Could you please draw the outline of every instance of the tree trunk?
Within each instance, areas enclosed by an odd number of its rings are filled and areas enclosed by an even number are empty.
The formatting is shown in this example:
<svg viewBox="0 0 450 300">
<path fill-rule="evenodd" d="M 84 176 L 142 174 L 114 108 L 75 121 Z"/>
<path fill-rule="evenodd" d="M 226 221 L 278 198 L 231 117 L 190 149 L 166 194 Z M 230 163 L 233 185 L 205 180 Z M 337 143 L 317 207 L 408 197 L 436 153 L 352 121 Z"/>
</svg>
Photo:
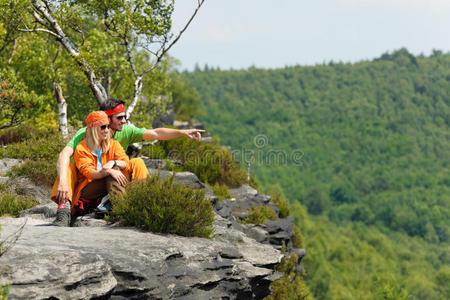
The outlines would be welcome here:
<svg viewBox="0 0 450 300">
<path fill-rule="evenodd" d="M 129 118 L 136 106 L 138 102 L 142 92 L 143 84 L 142 80 L 142 76 L 137 76 L 134 83 L 134 94 L 132 103 L 128 106 L 128 108 L 126 112 L 126 116 L 128 120 Z"/>
<path fill-rule="evenodd" d="M 54 83 L 54 91 L 58 105 L 58 113 L 59 125 L 59 129 L 63 137 L 66 138 L 68 137 L 67 113 L 67 103 L 63 95 L 62 90 L 59 84 L 55 82 Z"/>
</svg>

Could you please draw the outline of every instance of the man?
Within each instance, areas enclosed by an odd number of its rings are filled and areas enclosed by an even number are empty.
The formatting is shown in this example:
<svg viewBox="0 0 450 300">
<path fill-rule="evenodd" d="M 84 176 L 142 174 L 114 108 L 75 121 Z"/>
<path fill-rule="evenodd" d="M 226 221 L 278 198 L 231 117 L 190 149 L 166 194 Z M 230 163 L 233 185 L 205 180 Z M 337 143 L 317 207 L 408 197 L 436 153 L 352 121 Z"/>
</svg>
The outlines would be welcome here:
<svg viewBox="0 0 450 300">
<path fill-rule="evenodd" d="M 100 108 L 105 111 L 110 120 L 110 128 L 112 137 L 119 142 L 126 151 L 130 144 L 150 139 L 168 140 L 180 137 L 186 137 L 195 140 L 201 140 L 201 134 L 204 130 L 193 129 L 183 130 L 164 128 L 151 129 L 139 128 L 127 125 L 125 111 L 124 102 L 117 99 L 108 99 Z M 58 209 L 57 218 L 54 225 L 67 226 L 68 208 L 67 202 L 71 201 L 72 193 L 77 180 L 75 166 L 69 162 L 76 147 L 82 140 L 86 130 L 86 126 L 77 132 L 60 153 L 57 164 L 58 178 L 53 186 L 52 195 L 52 200 L 58 204 Z M 133 179 L 137 173 L 139 179 L 143 173 L 148 172 L 142 159 L 136 158 L 130 160 L 131 173 Z"/>
</svg>

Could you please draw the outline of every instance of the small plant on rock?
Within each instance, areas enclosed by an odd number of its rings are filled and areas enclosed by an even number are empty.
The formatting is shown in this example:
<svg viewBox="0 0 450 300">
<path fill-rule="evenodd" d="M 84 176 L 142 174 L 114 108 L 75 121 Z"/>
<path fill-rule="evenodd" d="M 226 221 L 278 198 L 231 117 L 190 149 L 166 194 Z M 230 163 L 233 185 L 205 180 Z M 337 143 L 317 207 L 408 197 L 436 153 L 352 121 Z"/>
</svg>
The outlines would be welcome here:
<svg viewBox="0 0 450 300">
<path fill-rule="evenodd" d="M 258 206 L 254 205 L 249 214 L 245 219 L 243 219 L 241 223 L 246 224 L 263 224 L 268 220 L 276 220 L 277 218 L 275 211 L 271 208 L 266 206 Z"/>
<path fill-rule="evenodd" d="M 216 196 L 218 197 L 219 201 L 226 199 L 231 199 L 232 197 L 232 196 L 229 192 L 228 187 L 225 185 L 221 185 L 217 183 L 214 185 L 209 187 L 213 190 L 213 191 Z"/>
<path fill-rule="evenodd" d="M 276 195 L 272 196 L 271 202 L 280 209 L 280 213 L 279 214 L 280 218 L 285 218 L 289 216 L 290 214 L 289 202 L 288 201 L 281 193 L 277 193 Z"/>
<path fill-rule="evenodd" d="M 14 217 L 18 217 L 20 212 L 23 210 L 30 208 L 39 204 L 37 201 L 17 195 L 11 193 L 7 191 L 5 185 L 0 185 L 0 216 L 9 215 Z"/>
<path fill-rule="evenodd" d="M 295 248 L 301 248 L 303 244 L 303 238 L 301 234 L 300 229 L 294 224 L 293 223 L 293 228 L 294 234 L 292 238 L 293 246 Z"/>
<path fill-rule="evenodd" d="M 298 255 L 293 254 L 288 257 L 284 257 L 281 262 L 277 267 L 277 271 L 284 272 L 283 276 L 278 280 L 273 282 L 270 286 L 271 294 L 265 299 L 272 300 L 283 300 L 288 299 L 309 300 L 313 300 L 308 288 L 304 283 L 301 274 L 297 273 L 295 270 L 298 260 Z"/>
<path fill-rule="evenodd" d="M 185 236 L 190 236 L 209 237 L 213 231 L 212 224 L 214 220 L 214 216 L 211 202 L 204 198 L 204 190 L 198 190 L 180 185 L 173 182 L 174 177 L 168 178 L 161 180 L 156 175 L 143 180 L 132 182 L 127 186 L 126 195 L 112 195 L 113 209 L 111 216 L 111 221 L 121 221 L 124 225 L 133 226 L 154 232 L 169 233 Z"/>
</svg>

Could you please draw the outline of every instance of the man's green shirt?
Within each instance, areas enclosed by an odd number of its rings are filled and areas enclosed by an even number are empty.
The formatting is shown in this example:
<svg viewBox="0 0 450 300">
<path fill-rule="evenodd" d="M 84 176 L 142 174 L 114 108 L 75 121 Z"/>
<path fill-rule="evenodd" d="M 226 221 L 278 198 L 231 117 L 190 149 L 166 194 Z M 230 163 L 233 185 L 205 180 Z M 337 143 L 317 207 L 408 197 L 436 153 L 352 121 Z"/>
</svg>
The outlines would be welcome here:
<svg viewBox="0 0 450 300">
<path fill-rule="evenodd" d="M 140 142 L 143 140 L 143 135 L 146 129 L 144 128 L 139 128 L 131 126 L 124 124 L 121 131 L 116 131 L 113 138 L 119 142 L 125 151 L 127 151 L 128 146 L 133 143 Z M 70 147 L 75 150 L 76 146 L 82 141 L 86 131 L 86 127 L 79 129 L 75 135 L 66 145 Z"/>
</svg>

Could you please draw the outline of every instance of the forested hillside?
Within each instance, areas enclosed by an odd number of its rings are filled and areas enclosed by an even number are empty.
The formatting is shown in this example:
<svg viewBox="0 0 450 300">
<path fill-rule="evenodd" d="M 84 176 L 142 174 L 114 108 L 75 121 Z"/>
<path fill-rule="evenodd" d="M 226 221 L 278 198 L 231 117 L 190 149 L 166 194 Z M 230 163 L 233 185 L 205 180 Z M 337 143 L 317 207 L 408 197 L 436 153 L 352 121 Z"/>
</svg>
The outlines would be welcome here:
<svg viewBox="0 0 450 300">
<path fill-rule="evenodd" d="M 405 48 L 373 60 L 352 64 L 336 63 L 307 67 L 298 66 L 272 70 L 257 69 L 224 71 L 208 68 L 182 74 L 201 95 L 205 115 L 202 119 L 211 133 L 220 137 L 221 143 L 230 145 L 243 164 L 252 159 L 251 172 L 266 189 L 281 189 L 293 204 L 300 204 L 307 207 L 308 213 L 300 213 L 302 206 L 296 205 L 299 225 L 303 224 L 306 246 L 309 252 L 306 263 L 308 275 L 307 279 L 315 296 L 319 299 L 375 299 L 379 293 L 386 299 L 445 299 L 449 297 L 450 263 L 449 246 L 450 236 L 450 55 L 436 51 L 429 57 L 411 55 Z"/>
</svg>

